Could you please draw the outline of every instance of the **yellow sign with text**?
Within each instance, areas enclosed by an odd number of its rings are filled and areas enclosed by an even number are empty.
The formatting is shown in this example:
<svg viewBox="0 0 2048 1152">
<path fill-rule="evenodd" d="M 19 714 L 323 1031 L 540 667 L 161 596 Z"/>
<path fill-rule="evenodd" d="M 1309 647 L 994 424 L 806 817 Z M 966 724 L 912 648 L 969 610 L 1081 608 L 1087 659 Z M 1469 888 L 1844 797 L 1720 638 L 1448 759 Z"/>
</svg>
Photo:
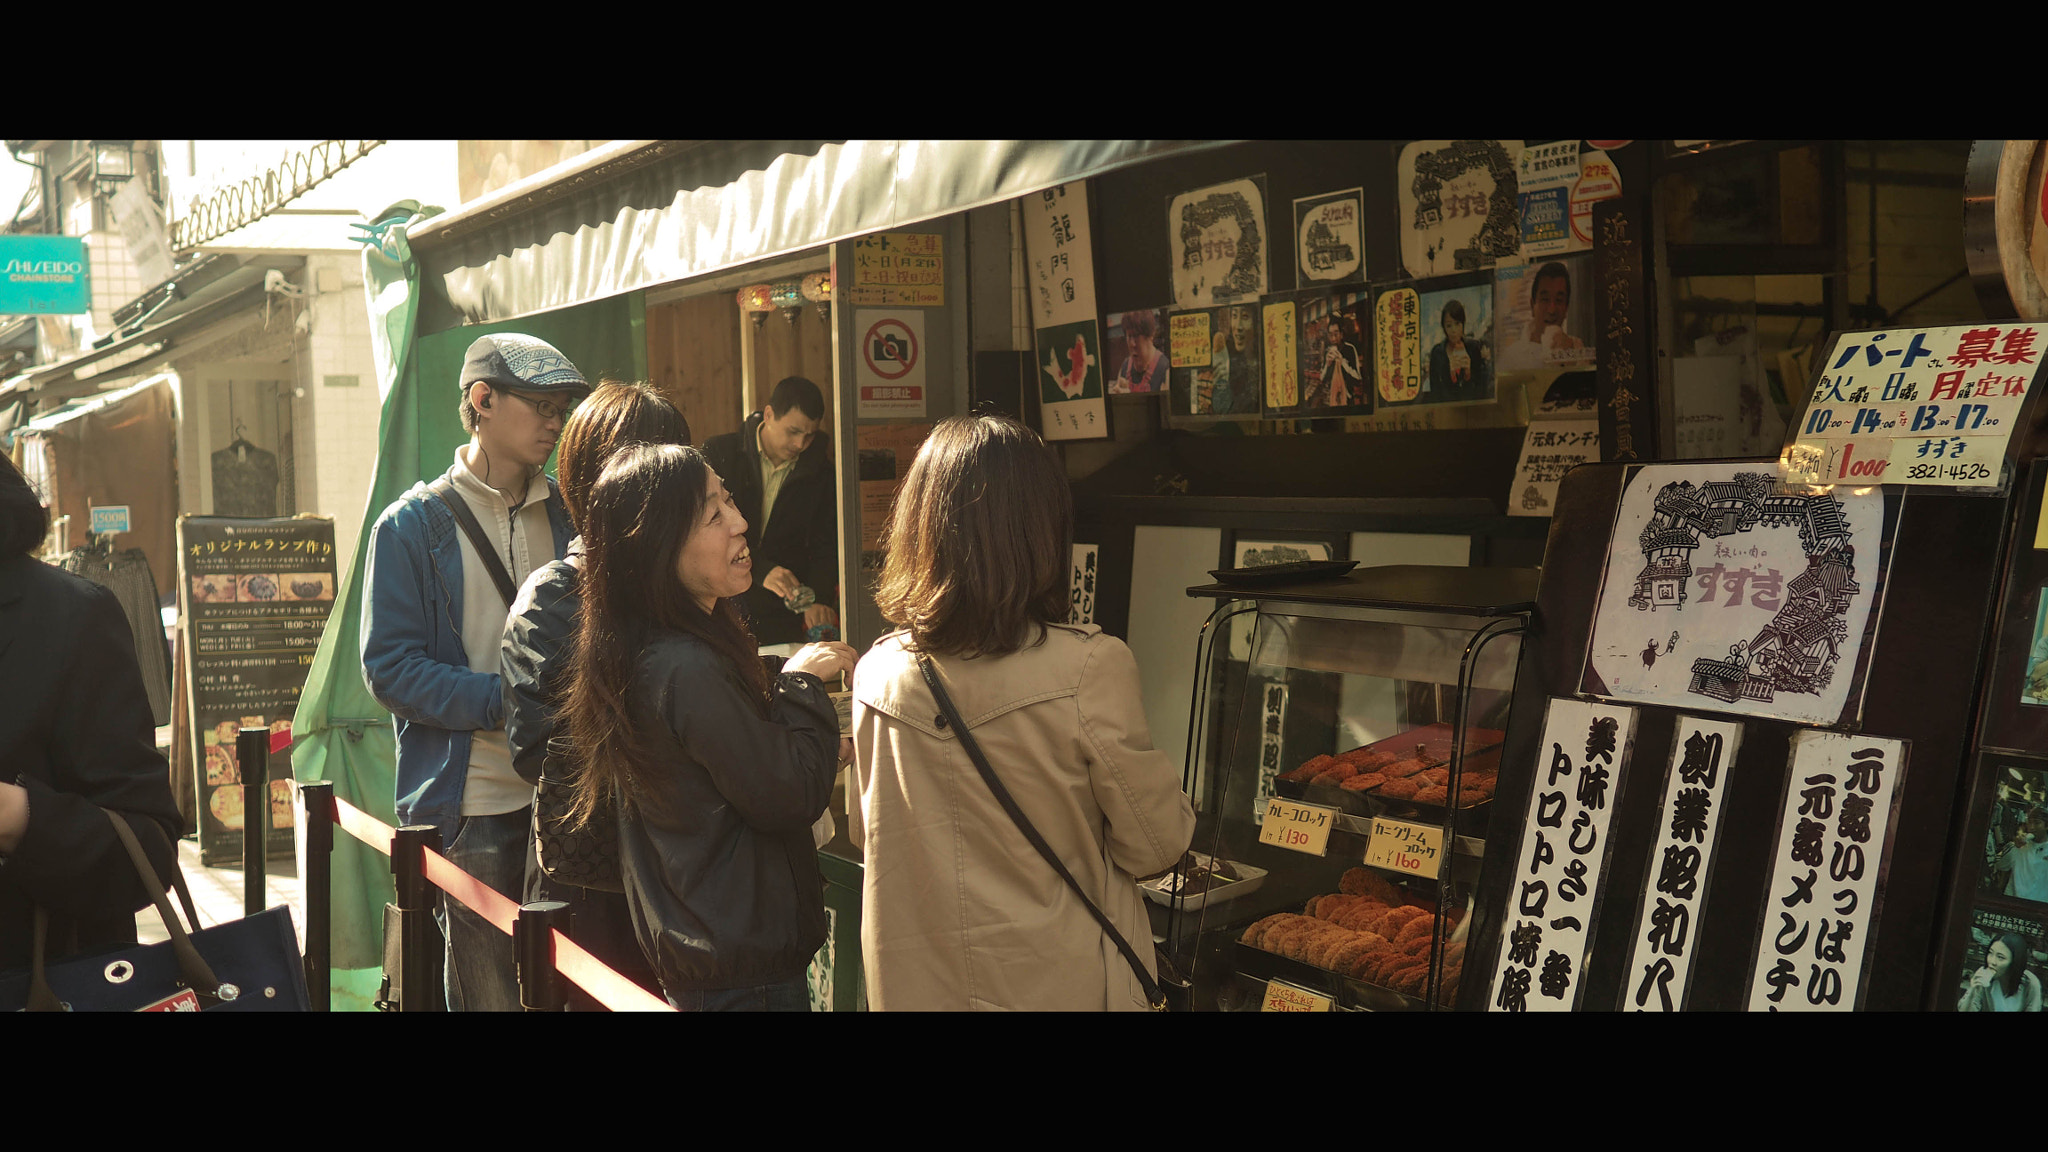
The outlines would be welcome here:
<svg viewBox="0 0 2048 1152">
<path fill-rule="evenodd" d="M 1326 854 L 1329 834 L 1338 811 L 1330 808 L 1296 803 L 1279 797 L 1274 797 L 1267 803 L 1258 841 L 1321 857 Z"/>
<path fill-rule="evenodd" d="M 1213 356 L 1210 333 L 1210 316 L 1205 311 L 1174 314 L 1169 321 L 1170 368 L 1209 367 Z"/>
<path fill-rule="evenodd" d="M 1334 1000 L 1330 997 L 1275 979 L 1269 981 L 1261 1005 L 1261 1012 L 1326 1012 L 1332 1010 Z"/>
<path fill-rule="evenodd" d="M 1441 827 L 1375 817 L 1364 860 L 1365 864 L 1431 878 L 1439 877 L 1443 853 L 1443 836 Z"/>
</svg>

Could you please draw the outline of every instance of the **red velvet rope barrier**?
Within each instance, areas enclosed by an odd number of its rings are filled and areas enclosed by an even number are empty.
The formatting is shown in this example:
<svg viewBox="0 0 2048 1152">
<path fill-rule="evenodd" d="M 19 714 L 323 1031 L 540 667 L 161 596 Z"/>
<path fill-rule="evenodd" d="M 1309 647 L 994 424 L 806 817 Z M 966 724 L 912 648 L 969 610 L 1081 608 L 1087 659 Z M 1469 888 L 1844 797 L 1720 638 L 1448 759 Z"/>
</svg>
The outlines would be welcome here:
<svg viewBox="0 0 2048 1152">
<path fill-rule="evenodd" d="M 556 969 L 610 1011 L 674 1011 L 673 1007 L 602 963 L 558 929 L 552 931 Z M 519 906 L 431 850 L 424 850 L 423 870 L 427 879 L 508 935 L 512 934 Z M 343 831 L 387 856 L 396 830 L 336 796 L 334 820 Z M 273 751 L 278 750 L 278 735 L 282 735 L 288 748 L 289 733 L 273 734 Z"/>
</svg>

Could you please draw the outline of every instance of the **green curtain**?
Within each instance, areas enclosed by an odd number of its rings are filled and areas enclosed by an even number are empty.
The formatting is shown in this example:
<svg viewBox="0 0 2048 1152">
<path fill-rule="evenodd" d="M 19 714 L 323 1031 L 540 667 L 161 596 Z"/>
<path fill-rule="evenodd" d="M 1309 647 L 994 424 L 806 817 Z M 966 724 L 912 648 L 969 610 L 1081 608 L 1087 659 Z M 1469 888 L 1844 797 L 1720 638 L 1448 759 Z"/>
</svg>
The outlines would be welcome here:
<svg viewBox="0 0 2048 1152">
<path fill-rule="evenodd" d="M 644 300 L 638 292 L 519 320 L 418 334 L 419 270 L 403 237 L 406 228 L 440 211 L 404 202 L 385 212 L 363 251 L 363 270 L 382 400 L 377 461 L 350 568 L 342 577 L 335 612 L 324 633 L 294 718 L 292 764 L 299 781 L 333 780 L 337 797 L 388 823 L 395 823 L 395 741 L 390 715 L 374 700 L 363 679 L 358 648 L 367 533 L 385 508 L 412 485 L 447 471 L 457 447 L 469 439 L 460 424 L 458 379 L 466 348 L 480 335 L 502 331 L 524 332 L 554 344 L 594 382 L 602 376 L 645 378 Z M 382 967 L 382 905 L 396 899 L 387 858 L 343 833 L 335 837 L 332 894 L 332 959 L 337 989 L 362 982 L 345 978 L 344 971 Z M 359 997 L 336 997 L 336 1008 Z"/>
</svg>

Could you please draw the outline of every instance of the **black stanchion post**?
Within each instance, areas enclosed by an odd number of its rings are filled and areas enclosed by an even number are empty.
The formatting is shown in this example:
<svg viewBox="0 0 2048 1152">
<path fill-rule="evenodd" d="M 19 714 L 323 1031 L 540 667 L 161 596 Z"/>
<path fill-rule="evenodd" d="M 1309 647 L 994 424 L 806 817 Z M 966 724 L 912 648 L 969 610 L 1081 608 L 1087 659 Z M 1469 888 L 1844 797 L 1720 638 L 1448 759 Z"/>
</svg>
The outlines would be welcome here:
<svg viewBox="0 0 2048 1152">
<path fill-rule="evenodd" d="M 425 878 L 422 849 L 441 850 L 441 831 L 430 825 L 407 825 L 396 830 L 392 843 L 391 863 L 400 918 L 401 979 L 400 1012 L 445 1010 L 445 992 L 436 976 L 436 953 L 440 946 L 433 918 L 435 887 Z"/>
<path fill-rule="evenodd" d="M 332 781 L 320 781 L 301 784 L 302 817 L 306 840 L 306 868 L 302 886 L 306 920 L 306 935 L 304 957 L 305 976 L 314 1012 L 331 1011 L 330 943 L 331 939 L 331 857 L 333 846 L 335 813 Z"/>
<path fill-rule="evenodd" d="M 559 901 L 540 901 L 521 905 L 515 922 L 514 947 L 522 1007 L 529 1012 L 565 1012 L 568 1002 L 566 982 L 556 967 L 552 930 L 558 929 L 568 936 L 573 917 L 569 905 Z"/>
<path fill-rule="evenodd" d="M 246 917 L 264 911 L 266 895 L 265 871 L 269 808 L 268 760 L 270 733 L 266 728 L 239 729 L 236 740 L 237 763 L 241 780 L 244 828 L 243 833 L 244 908 Z"/>
</svg>

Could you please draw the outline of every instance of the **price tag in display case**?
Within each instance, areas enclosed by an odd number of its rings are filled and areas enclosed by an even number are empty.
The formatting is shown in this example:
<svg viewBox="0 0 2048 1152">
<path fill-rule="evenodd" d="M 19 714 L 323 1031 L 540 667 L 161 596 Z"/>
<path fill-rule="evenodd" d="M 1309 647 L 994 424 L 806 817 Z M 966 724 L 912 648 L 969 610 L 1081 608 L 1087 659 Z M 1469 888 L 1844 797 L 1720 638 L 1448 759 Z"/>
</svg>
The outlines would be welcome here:
<svg viewBox="0 0 2048 1152">
<path fill-rule="evenodd" d="M 1276 796 L 1268 801 L 1258 841 L 1317 856 L 1326 855 L 1329 835 L 1336 813 L 1336 809 L 1296 803 Z"/>
<path fill-rule="evenodd" d="M 1441 827 L 1375 817 L 1364 860 L 1367 865 L 1395 870 L 1433 879 L 1439 877 L 1443 851 L 1443 836 Z"/>
<path fill-rule="evenodd" d="M 1334 1000 L 1330 997 L 1275 979 L 1269 981 L 1259 1009 L 1263 1012 L 1326 1012 L 1332 1010 Z"/>
</svg>

